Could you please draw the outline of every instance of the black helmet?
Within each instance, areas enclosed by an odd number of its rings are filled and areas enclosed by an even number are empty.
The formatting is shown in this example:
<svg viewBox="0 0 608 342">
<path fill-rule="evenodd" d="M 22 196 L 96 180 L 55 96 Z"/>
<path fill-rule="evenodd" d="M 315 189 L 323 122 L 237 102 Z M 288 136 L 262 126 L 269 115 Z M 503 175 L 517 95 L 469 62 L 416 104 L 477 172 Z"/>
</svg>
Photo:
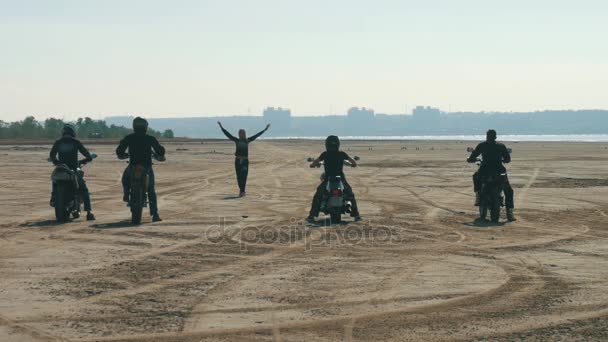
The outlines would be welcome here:
<svg viewBox="0 0 608 342">
<path fill-rule="evenodd" d="M 147 133 L 148 123 L 144 118 L 138 117 L 136 117 L 133 121 L 133 129 L 135 133 Z"/>
<path fill-rule="evenodd" d="M 338 151 L 340 146 L 340 141 L 338 137 L 334 135 L 331 135 L 327 137 L 325 141 L 326 151 Z"/>
<path fill-rule="evenodd" d="M 74 137 L 76 136 L 76 132 L 73 126 L 69 124 L 65 124 L 62 130 L 62 134 L 63 136 L 68 135 L 72 137 Z"/>
<path fill-rule="evenodd" d="M 492 141 L 490 142 L 496 141 L 497 137 L 497 132 L 493 129 L 491 129 L 487 131 L 487 141 Z"/>
</svg>

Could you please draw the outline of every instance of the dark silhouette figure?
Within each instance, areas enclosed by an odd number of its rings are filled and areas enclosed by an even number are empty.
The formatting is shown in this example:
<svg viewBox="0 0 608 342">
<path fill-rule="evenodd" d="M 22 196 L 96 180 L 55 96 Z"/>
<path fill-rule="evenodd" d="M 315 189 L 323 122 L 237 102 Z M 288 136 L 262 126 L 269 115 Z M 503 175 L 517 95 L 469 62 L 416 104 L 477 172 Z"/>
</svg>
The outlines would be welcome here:
<svg viewBox="0 0 608 342">
<path fill-rule="evenodd" d="M 339 149 L 340 143 L 338 136 L 330 136 L 325 140 L 326 150 L 318 158 L 311 163 L 310 168 L 318 167 L 322 161 L 325 171 L 324 178 L 318 187 L 312 201 L 311 207 L 307 221 L 312 222 L 319 214 L 322 204 L 323 196 L 326 191 L 327 182 L 330 177 L 335 176 L 340 176 L 344 186 L 344 193 L 346 197 L 351 203 L 351 215 L 356 221 L 360 221 L 361 219 L 354 193 L 351 187 L 347 181 L 343 171 L 345 159 L 355 168 L 357 165 L 356 161 L 347 154 Z"/>
<path fill-rule="evenodd" d="M 471 163 L 475 162 L 478 156 L 482 155 L 482 163 L 478 171 L 473 175 L 474 189 L 476 196 L 476 205 L 479 205 L 479 192 L 481 188 L 481 181 L 483 176 L 500 174 L 505 173 L 506 176 L 507 171 L 504 165 L 511 162 L 511 157 L 509 151 L 505 145 L 496 141 L 497 135 L 496 130 L 489 130 L 487 133 L 486 141 L 479 144 L 471 154 L 467 161 Z M 514 210 L 514 191 L 510 184 L 507 176 L 504 183 L 505 205 L 507 209 L 507 217 L 509 221 L 515 221 Z"/>
<path fill-rule="evenodd" d="M 54 165 L 63 164 L 67 165 L 71 170 L 75 171 L 79 166 L 78 155 L 79 151 L 85 158 L 82 162 L 89 162 L 93 160 L 89 152 L 80 141 L 76 139 L 76 133 L 74 129 L 71 125 L 65 125 L 62 130 L 62 137 L 55 142 L 50 152 L 50 158 Z M 92 210 L 89 190 L 81 173 L 77 172 L 78 176 L 78 189 L 81 194 L 83 199 L 84 209 L 87 213 L 87 221 L 95 220 Z M 54 206 L 55 194 L 55 185 L 54 182 L 51 197 L 51 206 Z"/>
<path fill-rule="evenodd" d="M 152 164 L 152 151 L 159 157 L 164 157 L 165 151 L 156 138 L 147 134 L 148 122 L 144 119 L 140 117 L 136 117 L 133 121 L 133 127 L 134 133 L 128 135 L 121 140 L 116 150 L 118 158 L 123 159 L 127 158 L 126 152 L 128 149 L 129 166 L 124 170 L 122 178 L 123 192 L 123 201 L 129 203 L 130 185 L 130 177 L 132 165 L 141 165 L 145 167 L 149 177 L 149 182 L 147 191 L 148 195 L 150 212 L 153 222 L 157 222 L 162 221 L 158 214 L 157 197 L 155 190 L 155 179 Z"/>
<path fill-rule="evenodd" d="M 240 129 L 238 133 L 238 138 L 232 135 L 222 126 L 221 122 L 217 121 L 219 126 L 227 138 L 234 142 L 236 146 L 235 157 L 235 169 L 239 191 L 240 189 L 239 197 L 244 197 L 246 194 L 246 185 L 249 167 L 248 152 L 248 145 L 263 134 L 271 127 L 268 123 L 264 130 L 248 138 L 244 129 Z"/>
</svg>

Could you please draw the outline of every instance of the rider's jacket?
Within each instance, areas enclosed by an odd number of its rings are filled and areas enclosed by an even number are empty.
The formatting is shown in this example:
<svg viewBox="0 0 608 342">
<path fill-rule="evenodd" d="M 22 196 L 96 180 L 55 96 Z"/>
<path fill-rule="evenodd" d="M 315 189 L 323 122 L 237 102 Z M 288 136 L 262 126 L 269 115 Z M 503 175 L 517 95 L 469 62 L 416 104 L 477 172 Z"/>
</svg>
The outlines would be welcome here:
<svg viewBox="0 0 608 342">
<path fill-rule="evenodd" d="M 120 142 L 116 150 L 116 153 L 119 157 L 125 154 L 127 149 L 129 154 L 129 165 L 141 165 L 145 167 L 152 167 L 152 151 L 161 157 L 165 154 L 165 150 L 155 137 L 142 133 L 132 133 L 123 138 Z"/>
<path fill-rule="evenodd" d="M 503 164 L 511 162 L 511 158 L 507 148 L 504 144 L 497 142 L 486 141 L 479 144 L 472 153 L 468 159 L 469 162 L 475 162 L 476 158 L 480 155 L 482 156 L 482 163 L 479 172 L 483 175 L 506 173 L 506 169 Z"/>
<path fill-rule="evenodd" d="M 350 159 L 347 153 L 340 151 L 325 151 L 320 155 L 318 159 L 324 162 L 325 175 L 326 177 L 339 176 L 344 176 L 343 169 L 344 165 L 344 161 Z"/>
<path fill-rule="evenodd" d="M 86 161 L 92 161 L 91 155 L 87 149 L 83 145 L 80 141 L 68 135 L 61 138 L 56 140 L 50 152 L 50 158 L 53 163 L 56 164 L 62 163 L 67 165 L 70 169 L 75 170 L 78 168 L 78 152 L 82 153 Z"/>
</svg>

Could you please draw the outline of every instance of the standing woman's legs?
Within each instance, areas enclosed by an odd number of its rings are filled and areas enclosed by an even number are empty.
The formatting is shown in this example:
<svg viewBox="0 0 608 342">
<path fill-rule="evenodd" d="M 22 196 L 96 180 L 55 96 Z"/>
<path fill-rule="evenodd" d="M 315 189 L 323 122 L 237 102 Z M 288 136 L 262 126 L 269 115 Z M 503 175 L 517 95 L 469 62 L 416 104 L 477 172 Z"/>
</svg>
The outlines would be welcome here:
<svg viewBox="0 0 608 342">
<path fill-rule="evenodd" d="M 235 161 L 235 170 L 237 178 L 237 182 L 241 193 L 244 193 L 246 189 L 246 183 L 248 172 L 248 159 L 236 158 Z"/>
<path fill-rule="evenodd" d="M 245 192 L 248 174 L 249 163 L 248 159 L 244 159 L 242 165 L 243 169 L 242 170 L 242 192 Z"/>
</svg>

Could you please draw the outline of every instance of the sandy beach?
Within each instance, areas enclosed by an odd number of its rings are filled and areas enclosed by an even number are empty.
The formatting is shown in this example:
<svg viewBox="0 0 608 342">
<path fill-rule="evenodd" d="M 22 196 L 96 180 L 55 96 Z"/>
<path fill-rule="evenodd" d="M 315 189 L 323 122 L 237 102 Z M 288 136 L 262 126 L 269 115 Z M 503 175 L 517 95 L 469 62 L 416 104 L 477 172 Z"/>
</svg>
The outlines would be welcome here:
<svg viewBox="0 0 608 342">
<path fill-rule="evenodd" d="M 0 145 L 0 341 L 339 341 L 584 340 L 608 340 L 608 154 L 607 143 L 508 143 L 514 152 L 508 175 L 515 190 L 517 222 L 507 223 L 503 214 L 500 225 L 477 225 L 471 177 L 476 168 L 464 162 L 471 142 L 343 141 L 343 150 L 361 158 L 359 168 L 345 170 L 365 220 L 326 227 L 323 215 L 316 226 L 304 223 L 321 171 L 309 168 L 305 158 L 318 156 L 324 147 L 321 141 L 259 141 L 251 144 L 247 197 L 239 198 L 233 166 L 233 142 L 186 142 L 167 144 L 167 162 L 155 164 L 161 223 L 151 223 L 148 215 L 141 226 L 129 225 L 130 212 L 122 201 L 120 177 L 126 163 L 115 158 L 113 145 L 88 145 L 100 157 L 84 168 L 97 220 L 89 223 L 82 218 L 66 224 L 56 224 L 49 203 L 52 165 L 46 162 L 50 145 Z"/>
</svg>

